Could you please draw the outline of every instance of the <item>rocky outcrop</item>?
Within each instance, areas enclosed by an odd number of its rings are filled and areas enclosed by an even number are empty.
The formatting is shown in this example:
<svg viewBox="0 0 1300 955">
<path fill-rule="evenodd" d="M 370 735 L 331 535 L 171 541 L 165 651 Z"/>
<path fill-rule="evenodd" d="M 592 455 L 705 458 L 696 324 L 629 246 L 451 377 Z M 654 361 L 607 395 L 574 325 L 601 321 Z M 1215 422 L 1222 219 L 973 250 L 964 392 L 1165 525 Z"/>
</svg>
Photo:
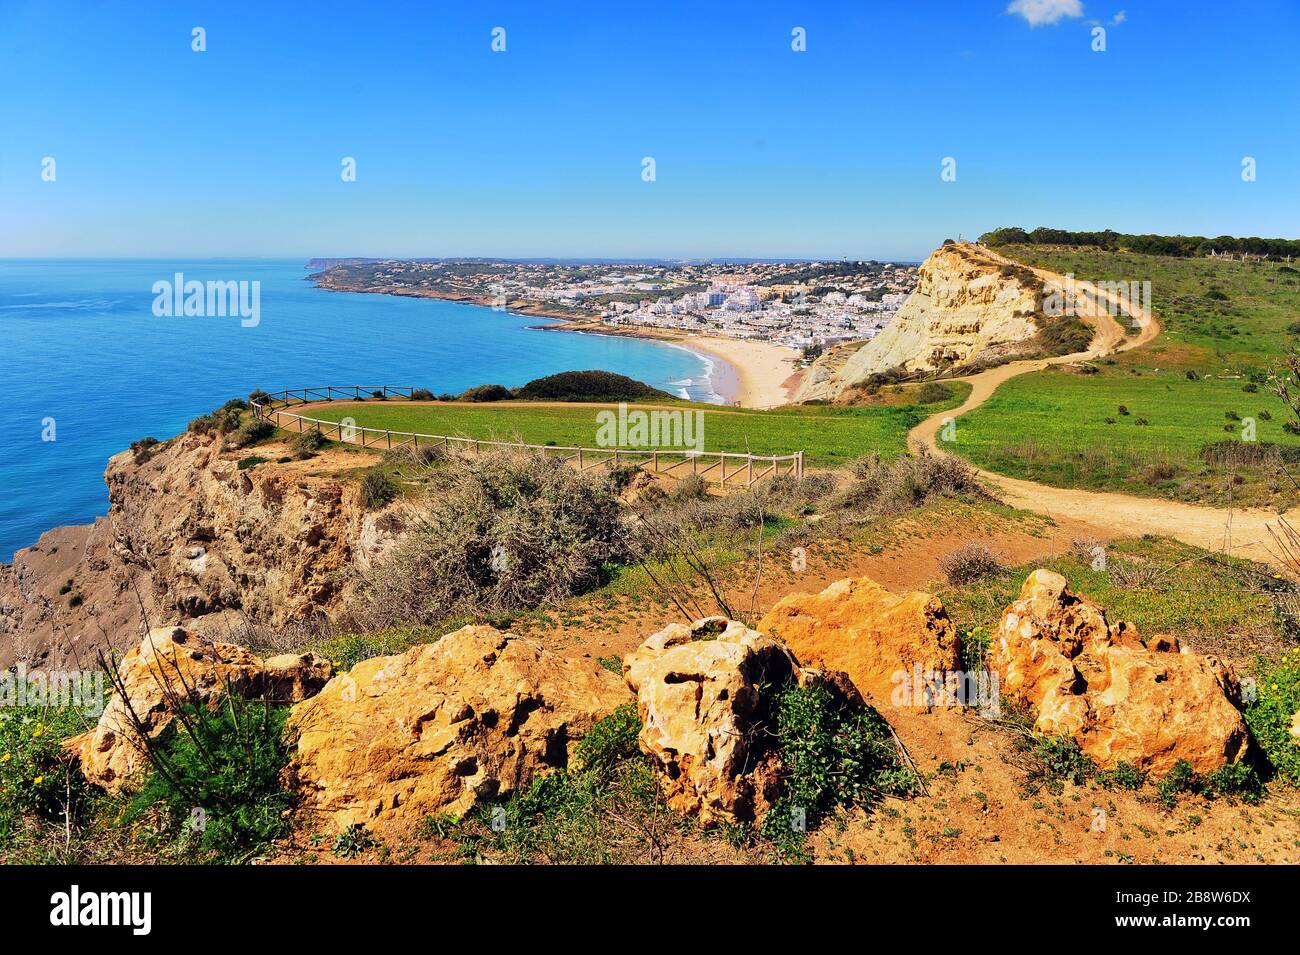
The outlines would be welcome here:
<svg viewBox="0 0 1300 955">
<path fill-rule="evenodd" d="M 885 329 L 846 359 L 839 355 L 810 367 L 794 400 L 833 399 L 851 385 L 864 382 L 874 374 L 892 371 L 929 372 L 980 361 L 1004 360 L 1025 351 L 1040 329 L 1036 318 L 1041 308 L 1042 283 L 1027 268 L 1009 264 L 976 244 L 956 243 L 942 245 L 920 265 L 917 287 Z"/>
<path fill-rule="evenodd" d="M 929 681 L 933 673 L 947 674 L 960 669 L 959 637 L 939 599 L 925 592 L 894 595 L 869 578 L 837 580 L 818 594 L 792 594 L 779 601 L 760 622 L 759 629 L 780 638 L 804 663 L 845 672 L 859 690 L 879 706 L 890 702 L 902 681 Z"/>
<path fill-rule="evenodd" d="M 617 677 L 588 660 L 576 661 L 544 649 L 540 642 L 484 626 L 467 626 L 431 644 L 417 646 L 400 655 L 368 659 L 331 681 L 319 695 L 293 708 L 288 730 L 298 736 L 289 775 L 306 811 L 327 817 L 340 827 L 362 823 L 375 831 L 415 824 L 428 814 L 463 814 L 481 800 L 504 798 L 528 786 L 535 777 L 567 766 L 576 744 L 594 723 L 630 699 L 626 688 Z"/>
<path fill-rule="evenodd" d="M 1240 687 L 1232 669 L 1213 657 L 1186 652 L 1174 638 L 1156 637 L 1144 644 L 1131 624 L 1108 622 L 1102 609 L 1070 592 L 1062 575 L 1039 569 L 1028 577 L 1017 600 L 1007 608 L 991 641 L 990 666 L 999 671 L 1003 693 L 1033 707 L 1035 732 L 1075 738 L 1084 753 L 1105 769 L 1124 761 L 1156 774 L 1166 773 L 1184 759 L 1199 773 L 1207 773 L 1246 757 L 1250 739 L 1239 709 Z"/>
<path fill-rule="evenodd" d="M 669 806 L 706 824 L 760 819 L 780 794 L 782 769 L 769 722 L 772 694 L 790 683 L 827 685 L 837 696 L 862 702 L 844 674 L 829 674 L 801 667 L 793 654 L 774 639 L 723 617 L 711 617 L 686 625 L 673 623 L 653 635 L 624 660 L 624 676 L 636 695 L 643 726 L 639 739 L 641 749 L 655 761 Z"/>
<path fill-rule="evenodd" d="M 99 648 L 125 650 L 138 641 L 150 621 L 175 620 L 196 631 L 222 636 L 248 622 L 270 626 L 338 608 L 343 598 L 344 570 L 363 548 L 367 533 L 356 487 L 329 476 L 328 454 L 309 462 L 275 462 L 289 451 L 281 446 L 258 447 L 258 454 L 273 460 L 241 471 L 237 465 L 249 452 L 223 448 L 221 436 L 185 433 L 144 453 L 123 452 L 111 458 L 106 473 L 111 507 L 107 516 L 88 526 L 59 528 L 44 535 L 36 545 L 18 552 L 12 565 L 0 566 L 0 667 L 19 662 L 47 666 L 85 664 Z"/>
<path fill-rule="evenodd" d="M 170 725 L 183 704 L 214 707 L 231 692 L 243 698 L 290 705 L 317 693 L 333 673 L 330 663 L 312 654 L 286 654 L 262 660 L 243 647 L 211 641 L 176 626 L 155 629 L 121 661 L 118 672 L 122 692 L 114 692 L 94 729 L 64 744 L 78 759 L 85 779 L 112 792 L 131 789 L 148 762 L 143 741 L 157 736 Z"/>
</svg>

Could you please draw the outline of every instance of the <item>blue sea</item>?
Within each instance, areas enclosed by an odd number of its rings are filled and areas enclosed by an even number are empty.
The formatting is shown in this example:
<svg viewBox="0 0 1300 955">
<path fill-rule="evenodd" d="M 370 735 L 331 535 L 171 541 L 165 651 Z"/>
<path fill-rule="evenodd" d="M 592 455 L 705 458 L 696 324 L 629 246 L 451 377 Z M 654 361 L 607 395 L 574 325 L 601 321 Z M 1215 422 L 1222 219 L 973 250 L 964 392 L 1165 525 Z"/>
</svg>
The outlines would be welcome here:
<svg viewBox="0 0 1300 955">
<path fill-rule="evenodd" d="M 0 450 L 0 563 L 54 526 L 89 522 L 108 510 L 103 474 L 107 459 L 142 436 L 165 438 L 184 430 L 190 419 L 248 391 L 345 384 L 402 385 L 454 393 L 481 382 L 517 386 L 531 379 L 564 370 L 601 369 L 624 374 L 696 401 L 715 401 L 709 359 L 682 348 L 642 340 L 535 330 L 542 320 L 477 306 L 435 300 L 319 290 L 308 280 L 304 261 L 0 260 L 0 328 L 4 345 L 0 376 L 6 400 L 5 428 Z M 173 280 L 178 272 L 188 281 L 260 281 L 259 322 L 247 328 L 239 317 L 155 317 L 153 283 Z"/>
</svg>

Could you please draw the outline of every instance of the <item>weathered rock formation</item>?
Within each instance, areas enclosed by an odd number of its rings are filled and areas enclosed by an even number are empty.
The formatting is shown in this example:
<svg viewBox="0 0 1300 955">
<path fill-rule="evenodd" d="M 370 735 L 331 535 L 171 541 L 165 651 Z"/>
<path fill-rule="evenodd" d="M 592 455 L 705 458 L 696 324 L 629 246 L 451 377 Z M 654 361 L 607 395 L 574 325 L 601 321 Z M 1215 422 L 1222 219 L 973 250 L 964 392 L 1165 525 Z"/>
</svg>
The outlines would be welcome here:
<svg viewBox="0 0 1300 955">
<path fill-rule="evenodd" d="M 594 723 L 630 699 L 626 688 L 616 676 L 588 661 L 574 661 L 544 649 L 540 642 L 484 626 L 467 626 L 433 643 L 414 647 L 403 654 L 369 659 L 331 681 L 320 694 L 292 708 L 288 729 L 298 737 L 289 773 L 307 811 L 324 815 L 340 827 L 363 823 L 375 831 L 417 823 L 425 816 L 443 813 L 463 814 L 480 801 L 508 797 L 542 774 L 567 766 L 575 745 Z"/>
<path fill-rule="evenodd" d="M 918 672 L 925 681 L 934 673 L 949 673 L 960 669 L 959 638 L 939 599 L 921 591 L 896 596 L 865 577 L 834 582 L 818 594 L 792 594 L 779 601 L 759 623 L 760 630 L 780 638 L 804 663 L 845 672 L 859 690 L 879 706 L 889 704 L 902 679 L 915 682 Z"/>
<path fill-rule="evenodd" d="M 1008 607 L 992 639 L 989 664 L 1000 673 L 1003 692 L 1032 706 L 1036 732 L 1072 737 L 1101 768 L 1112 768 L 1123 760 L 1155 774 L 1165 774 L 1180 760 L 1187 760 L 1198 773 L 1207 773 L 1245 757 L 1250 742 L 1239 710 L 1240 688 L 1232 669 L 1215 658 L 1187 652 L 1171 637 L 1156 637 L 1143 644 L 1131 624 L 1108 622 L 1102 609 L 1070 592 L 1062 575 L 1039 569 L 1028 577 L 1017 600 Z"/>
<path fill-rule="evenodd" d="M 985 360 L 1004 360 L 1025 351 L 1040 329 L 1035 317 L 1040 312 L 1042 284 L 1027 268 L 1010 265 L 976 244 L 954 243 L 941 246 L 920 266 L 917 287 L 887 327 L 846 360 L 839 356 L 811 365 L 794 400 L 833 399 L 851 385 L 865 381 L 874 374 L 896 370 L 911 372 L 934 371 Z"/>
<path fill-rule="evenodd" d="M 861 698 L 845 676 L 801 667 L 795 656 L 778 642 L 735 621 L 713 616 L 688 625 L 673 623 L 653 635 L 624 660 L 624 678 L 636 694 L 643 726 L 639 739 L 641 749 L 655 760 L 669 806 L 706 824 L 759 819 L 781 793 L 781 765 L 769 720 L 772 695 L 790 683 L 825 685 L 838 695 L 859 702 Z"/>
<path fill-rule="evenodd" d="M 226 643 L 215 643 L 176 626 L 155 629 L 121 661 L 118 672 L 125 694 L 114 692 L 94 729 L 64 744 L 78 758 L 85 779 L 112 792 L 130 789 L 148 763 L 143 740 L 155 738 L 172 722 L 178 709 L 185 704 L 215 706 L 230 692 L 244 698 L 287 704 L 298 702 L 319 691 L 333 673 L 330 663 L 312 654 L 286 654 L 262 660 L 244 648 Z"/>
<path fill-rule="evenodd" d="M 271 625 L 339 607 L 345 568 L 365 545 L 365 516 L 355 487 L 323 474 L 322 461 L 271 463 L 239 471 L 236 463 L 249 452 L 223 449 L 220 436 L 185 433 L 139 456 L 129 451 L 113 456 L 106 471 L 111 506 L 108 515 L 89 525 L 54 529 L 0 570 L 0 667 L 20 661 L 48 667 L 90 665 L 98 648 L 124 650 L 136 644 L 151 622 L 180 621 L 193 630 L 222 636 L 246 622 Z M 287 453 L 287 448 L 259 448 L 257 453 L 270 458 Z"/>
</svg>

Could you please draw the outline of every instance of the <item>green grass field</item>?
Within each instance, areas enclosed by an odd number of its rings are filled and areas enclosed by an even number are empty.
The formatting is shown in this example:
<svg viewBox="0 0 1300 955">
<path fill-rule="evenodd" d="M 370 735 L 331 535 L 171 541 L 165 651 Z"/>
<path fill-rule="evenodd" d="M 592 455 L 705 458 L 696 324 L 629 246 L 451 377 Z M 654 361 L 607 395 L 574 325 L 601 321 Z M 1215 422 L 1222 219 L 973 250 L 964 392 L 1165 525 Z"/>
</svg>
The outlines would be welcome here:
<svg viewBox="0 0 1300 955">
<path fill-rule="evenodd" d="M 1006 246 L 999 251 L 1018 261 L 1095 281 L 1150 281 L 1152 306 L 1162 325 L 1162 333 L 1153 344 L 1120 357 L 1121 364 L 1134 363 L 1151 367 L 1194 369 L 1207 374 L 1239 373 L 1272 368 L 1288 345 L 1300 344 L 1300 337 L 1288 330 L 1300 319 L 1300 263 L 1250 262 L 1188 258 L 1044 246 Z"/>
<path fill-rule="evenodd" d="M 1013 379 L 1003 384 L 985 404 L 957 421 L 955 449 L 960 455 L 989 470 L 1058 486 L 1111 490 L 1213 503 L 1294 504 L 1297 488 L 1266 461 L 1258 464 L 1206 462 L 1201 450 L 1210 443 L 1241 440 L 1253 420 L 1257 448 L 1266 442 L 1300 449 L 1300 439 L 1283 432 L 1284 406 L 1264 385 L 1249 393 L 1247 380 L 1189 379 L 1182 372 L 1113 367 L 1087 377 L 1058 368 Z"/>
<path fill-rule="evenodd" d="M 1154 342 L 1101 363 L 1098 375 L 1082 375 L 1055 368 L 1005 382 L 984 406 L 958 420 L 956 452 L 988 470 L 1058 486 L 1108 490 L 1206 503 L 1290 506 L 1300 500 L 1295 485 L 1270 461 L 1207 462 L 1201 455 L 1206 444 L 1245 437 L 1244 419 L 1254 419 L 1257 442 L 1274 442 L 1295 449 L 1300 441 L 1281 430 L 1288 412 L 1265 378 L 1280 365 L 1285 347 L 1298 341 L 1288 330 L 1300 317 L 1300 270 L 1289 272 L 1277 263 L 1247 263 L 1033 246 L 1011 246 L 1002 251 L 1016 259 L 1091 280 L 1152 282 L 1152 304 L 1164 330 Z"/>
<path fill-rule="evenodd" d="M 683 402 L 664 402 L 632 408 L 703 411 L 703 446 L 706 451 L 751 452 L 757 454 L 787 454 L 802 450 L 808 467 L 839 467 L 873 451 L 890 458 L 905 452 L 907 431 L 928 414 L 956 406 L 970 390 L 966 385 L 952 385 L 952 398 L 923 406 L 911 402 L 912 389 L 900 389 L 879 405 L 855 407 L 827 406 L 799 406 L 769 411 L 752 411 Z M 315 406 L 309 416 L 336 422 L 350 416 L 358 427 L 542 444 L 597 447 L 598 412 L 614 406 L 593 404 L 551 405 L 517 401 L 471 404 L 349 401 Z"/>
</svg>

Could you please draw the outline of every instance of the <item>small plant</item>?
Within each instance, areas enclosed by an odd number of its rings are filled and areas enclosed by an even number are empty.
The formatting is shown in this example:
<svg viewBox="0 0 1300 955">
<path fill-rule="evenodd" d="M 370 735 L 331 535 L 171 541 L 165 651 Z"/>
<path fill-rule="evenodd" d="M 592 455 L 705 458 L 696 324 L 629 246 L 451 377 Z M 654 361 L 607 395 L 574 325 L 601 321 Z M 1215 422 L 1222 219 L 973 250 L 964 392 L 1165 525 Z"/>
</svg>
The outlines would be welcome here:
<svg viewBox="0 0 1300 955">
<path fill-rule="evenodd" d="M 10 841 L 26 818 L 34 822 L 73 826 L 87 816 L 94 800 L 94 792 L 63 748 L 63 740 L 86 731 L 89 725 L 87 701 L 81 706 L 24 705 L 0 707 L 0 846 Z"/>
<path fill-rule="evenodd" d="M 296 457 L 303 460 L 311 457 L 328 442 L 321 430 L 312 429 L 295 434 L 288 444 Z"/>
<path fill-rule="evenodd" d="M 367 850 L 376 847 L 378 843 L 362 824 L 354 823 L 346 828 L 335 838 L 332 849 L 333 853 L 340 858 L 355 858 Z"/>
<path fill-rule="evenodd" d="M 233 447 L 241 449 L 255 444 L 268 438 L 274 433 L 275 429 L 271 423 L 261 418 L 253 417 L 240 424 L 230 436 L 230 442 Z"/>
<path fill-rule="evenodd" d="M 1003 569 L 1003 565 L 986 545 L 975 543 L 971 543 L 960 547 L 943 556 L 939 562 L 940 568 L 951 585 L 965 585 L 995 575 Z"/>
<path fill-rule="evenodd" d="M 1120 416 L 1127 416 L 1131 414 L 1129 410 L 1126 405 L 1122 404 L 1118 406 L 1117 411 Z"/>
<path fill-rule="evenodd" d="M 287 830 L 285 814 L 292 801 L 281 785 L 281 774 L 289 754 L 283 735 L 288 708 L 244 700 L 229 692 L 214 710 L 202 705 L 185 705 L 161 736 L 152 740 L 141 735 L 152 772 L 128 809 L 128 821 L 161 809 L 172 831 L 191 840 L 200 850 L 232 862 L 264 847 Z"/>
<path fill-rule="evenodd" d="M 145 437 L 132 442 L 130 446 L 134 462 L 138 465 L 146 462 L 155 454 L 161 443 L 156 437 Z"/>
<path fill-rule="evenodd" d="M 1296 713 L 1300 713 L 1300 648 L 1292 647 L 1271 660 L 1258 659 L 1255 670 L 1255 696 L 1245 707 L 1244 716 L 1251 733 L 1278 776 L 1294 784 L 1300 784 L 1300 746 L 1292 733 Z"/>
<path fill-rule="evenodd" d="M 398 493 L 397 485 L 380 468 L 372 468 L 366 472 L 361 483 L 361 498 L 363 506 L 368 510 L 376 510 L 383 507 L 394 499 Z"/>
<path fill-rule="evenodd" d="M 428 401 L 433 400 L 434 396 L 431 390 L 423 388 L 417 388 L 412 390 L 409 397 L 413 401 Z"/>
<path fill-rule="evenodd" d="M 775 701 L 775 719 L 778 749 L 785 773 L 784 793 L 762 820 L 762 833 L 783 849 L 797 848 L 806 832 L 816 828 L 825 815 L 838 807 L 875 805 L 886 795 L 907 796 L 918 790 L 919 782 L 914 772 L 903 764 L 886 721 L 870 706 L 837 700 L 826 687 L 790 687 L 780 692 Z"/>
<path fill-rule="evenodd" d="M 256 455 L 251 455 L 240 459 L 237 463 L 237 470 L 242 471 L 251 468 L 268 461 L 270 459 Z"/>
<path fill-rule="evenodd" d="M 1131 762 L 1120 761 L 1113 770 L 1100 771 L 1096 774 L 1098 782 L 1105 788 L 1117 788 L 1136 791 L 1140 789 L 1146 780 L 1146 773 Z"/>
</svg>

